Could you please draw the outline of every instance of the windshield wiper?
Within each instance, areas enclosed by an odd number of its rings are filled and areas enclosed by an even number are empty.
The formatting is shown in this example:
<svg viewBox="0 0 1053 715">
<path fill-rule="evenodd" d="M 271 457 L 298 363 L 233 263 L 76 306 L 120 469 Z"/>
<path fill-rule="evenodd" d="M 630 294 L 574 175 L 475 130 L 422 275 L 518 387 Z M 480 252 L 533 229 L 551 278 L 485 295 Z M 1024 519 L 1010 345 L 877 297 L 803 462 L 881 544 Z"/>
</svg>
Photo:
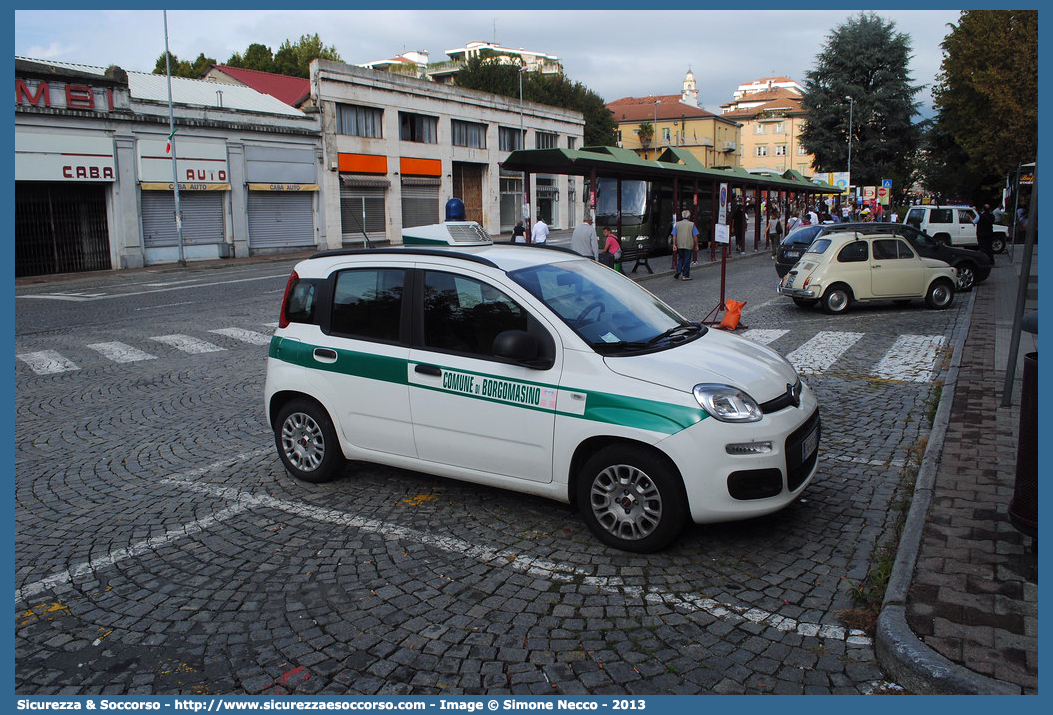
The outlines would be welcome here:
<svg viewBox="0 0 1053 715">
<path fill-rule="evenodd" d="M 677 338 L 684 339 L 689 336 L 700 332 L 703 328 L 702 323 L 689 323 L 675 326 L 653 337 L 644 344 L 648 345 L 652 345 L 666 339 L 670 339 Z"/>
</svg>

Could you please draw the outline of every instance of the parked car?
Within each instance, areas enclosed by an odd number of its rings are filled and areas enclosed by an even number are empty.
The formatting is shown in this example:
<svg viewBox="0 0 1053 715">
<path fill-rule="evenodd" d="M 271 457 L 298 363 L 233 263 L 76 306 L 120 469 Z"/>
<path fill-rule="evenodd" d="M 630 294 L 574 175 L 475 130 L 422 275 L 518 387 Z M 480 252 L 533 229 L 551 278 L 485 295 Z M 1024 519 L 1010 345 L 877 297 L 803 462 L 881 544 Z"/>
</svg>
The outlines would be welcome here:
<svg viewBox="0 0 1053 715">
<path fill-rule="evenodd" d="M 908 240 L 921 256 L 944 261 L 958 271 L 958 291 L 967 291 L 988 278 L 993 266 L 987 255 L 977 250 L 952 246 L 940 241 L 910 225 L 894 223 L 870 222 L 858 222 L 804 227 L 789 234 L 784 240 L 793 239 L 785 248 L 780 244 L 776 262 L 776 269 L 780 278 L 786 274 L 807 249 L 805 242 L 811 243 L 815 238 L 833 233 L 849 231 L 867 234 L 883 233 L 896 235 Z"/>
<path fill-rule="evenodd" d="M 949 245 L 973 247 L 978 246 L 975 223 L 976 213 L 972 207 L 963 206 L 917 205 L 909 208 L 903 222 L 931 236 L 938 241 Z M 1008 240 L 1008 229 L 1004 226 L 994 225 L 993 230 L 992 251 L 999 254 L 1005 250 Z"/>
<path fill-rule="evenodd" d="M 783 278 L 778 288 L 779 293 L 792 298 L 798 306 L 809 307 L 819 303 L 827 313 L 835 314 L 847 311 L 854 302 L 885 301 L 908 303 L 915 299 L 923 299 L 929 308 L 944 309 L 952 304 L 957 278 L 955 269 L 940 260 L 922 257 L 905 239 L 892 234 L 869 234 L 837 232 L 818 237 L 801 259 Z"/>
<path fill-rule="evenodd" d="M 350 460 L 374 462 L 549 498 L 576 505 L 588 527 L 606 544 L 633 552 L 652 552 L 670 543 L 686 524 L 739 520 L 772 513 L 795 502 L 815 474 L 821 432 L 817 399 L 785 358 L 770 348 L 688 320 L 627 277 L 565 249 L 471 240 L 471 234 L 450 223 L 439 225 L 450 237 L 449 246 L 434 238 L 443 231 L 412 228 L 419 246 L 326 252 L 297 263 L 289 279 L 268 356 L 264 400 L 278 455 L 291 475 L 307 482 L 324 482 L 343 474 Z"/>
</svg>

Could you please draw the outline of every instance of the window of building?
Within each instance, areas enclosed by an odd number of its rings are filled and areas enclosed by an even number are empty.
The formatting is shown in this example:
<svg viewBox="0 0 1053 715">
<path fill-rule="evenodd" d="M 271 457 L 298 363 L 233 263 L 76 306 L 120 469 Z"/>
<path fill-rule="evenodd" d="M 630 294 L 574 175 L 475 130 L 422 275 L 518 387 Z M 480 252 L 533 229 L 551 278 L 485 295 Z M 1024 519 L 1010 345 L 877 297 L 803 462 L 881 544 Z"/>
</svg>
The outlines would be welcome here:
<svg viewBox="0 0 1053 715">
<path fill-rule="evenodd" d="M 662 128 L 662 137 L 664 142 L 669 143 L 671 136 L 669 128 Z"/>
<path fill-rule="evenodd" d="M 538 149 L 543 149 L 556 148 L 557 146 L 558 135 L 554 133 L 542 132 L 535 132 L 535 147 Z"/>
<path fill-rule="evenodd" d="M 437 118 L 429 116 L 403 112 L 399 112 L 400 128 L 400 140 L 407 141 L 433 144 L 438 143 L 437 136 Z"/>
<path fill-rule="evenodd" d="M 523 133 L 519 128 L 499 127 L 499 147 L 501 151 L 514 151 L 523 149 L 523 144 L 522 137 Z"/>
<path fill-rule="evenodd" d="M 797 149 L 797 153 L 799 156 L 803 156 L 807 154 L 806 150 L 803 146 L 799 145 Z"/>
<path fill-rule="evenodd" d="M 784 122 L 778 122 L 773 125 L 773 134 L 780 134 L 784 133 Z"/>
<path fill-rule="evenodd" d="M 576 142 L 577 138 L 568 136 L 567 141 L 568 139 L 568 149 L 572 150 L 576 149 Z M 621 136 L 620 138 L 620 131 L 618 134 L 618 139 L 620 142 Z"/>
<path fill-rule="evenodd" d="M 783 144 L 779 144 L 774 146 L 774 152 L 775 156 L 785 156 L 787 153 L 787 145 Z"/>
<path fill-rule="evenodd" d="M 378 108 L 344 104 L 337 104 L 337 134 L 374 138 L 382 138 L 382 126 L 383 110 Z"/>
<path fill-rule="evenodd" d="M 757 135 L 762 135 L 766 133 L 766 126 L 761 123 L 756 123 L 754 126 L 754 133 Z"/>
<path fill-rule="evenodd" d="M 484 124 L 475 123 L 458 120 L 451 120 L 451 127 L 452 141 L 453 145 L 457 146 L 486 149 L 486 136 L 487 126 Z"/>
<path fill-rule="evenodd" d="M 755 156 L 760 157 L 764 157 L 768 156 L 768 145 L 759 145 L 755 147 Z"/>
</svg>

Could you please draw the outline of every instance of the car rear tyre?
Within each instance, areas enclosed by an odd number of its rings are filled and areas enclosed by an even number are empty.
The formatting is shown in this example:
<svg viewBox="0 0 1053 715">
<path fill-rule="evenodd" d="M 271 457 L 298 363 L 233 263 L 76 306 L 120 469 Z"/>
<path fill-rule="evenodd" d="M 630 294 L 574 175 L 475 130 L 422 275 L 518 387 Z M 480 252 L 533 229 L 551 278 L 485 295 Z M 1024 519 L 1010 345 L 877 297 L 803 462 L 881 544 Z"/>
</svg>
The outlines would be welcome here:
<svg viewBox="0 0 1053 715">
<path fill-rule="evenodd" d="M 951 240 L 949 234 L 941 233 L 934 236 L 934 240 L 943 245 L 947 246 L 951 246 Z"/>
<path fill-rule="evenodd" d="M 809 308 L 814 306 L 818 301 L 814 299 L 793 298 L 793 302 L 798 306 L 802 308 Z"/>
<path fill-rule="evenodd" d="M 1000 234 L 995 234 L 992 239 L 992 245 L 991 249 L 993 253 L 1003 253 L 1006 249 L 1006 240 L 1004 236 Z"/>
<path fill-rule="evenodd" d="M 958 274 L 958 290 L 961 292 L 966 292 L 972 289 L 976 283 L 976 276 L 975 267 L 969 263 L 962 263 L 956 267 Z"/>
<path fill-rule="evenodd" d="M 929 287 L 925 297 L 926 304 L 929 308 L 936 309 L 944 309 L 948 307 L 952 304 L 954 295 L 954 285 L 948 280 L 944 279 L 940 279 L 933 282 Z"/>
<path fill-rule="evenodd" d="M 274 429 L 276 446 L 280 457 L 288 472 L 296 478 L 309 483 L 320 483 L 333 480 L 345 466 L 346 461 L 340 449 L 332 422 L 325 410 L 315 402 L 303 399 L 296 399 L 285 405 L 278 414 Z"/>
<path fill-rule="evenodd" d="M 852 302 L 852 298 L 850 290 L 845 285 L 834 285 L 829 288 L 823 296 L 821 300 L 823 310 L 829 314 L 838 314 L 843 313 L 848 310 Z"/>
<path fill-rule="evenodd" d="M 588 460 L 580 472 L 577 484 L 577 500 L 585 523 L 601 542 L 622 550 L 637 553 L 650 553 L 666 547 L 677 537 L 687 523 L 686 500 L 681 479 L 675 469 L 660 456 L 642 449 L 624 445 L 611 445 L 600 450 Z"/>
</svg>

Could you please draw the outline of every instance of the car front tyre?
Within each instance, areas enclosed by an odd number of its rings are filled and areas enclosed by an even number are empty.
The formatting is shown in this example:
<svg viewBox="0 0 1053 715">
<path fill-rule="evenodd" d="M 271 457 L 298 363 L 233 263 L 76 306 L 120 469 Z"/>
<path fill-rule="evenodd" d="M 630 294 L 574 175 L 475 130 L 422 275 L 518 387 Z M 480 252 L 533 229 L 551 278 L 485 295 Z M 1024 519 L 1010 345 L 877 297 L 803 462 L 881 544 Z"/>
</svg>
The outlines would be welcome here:
<svg viewBox="0 0 1053 715">
<path fill-rule="evenodd" d="M 846 312 L 851 305 L 852 299 L 850 290 L 845 285 L 834 285 L 829 288 L 822 297 L 821 302 L 823 310 L 829 314 L 838 314 Z"/>
<path fill-rule="evenodd" d="M 304 399 L 295 399 L 286 404 L 278 413 L 274 431 L 277 451 L 288 472 L 296 478 L 309 483 L 320 483 L 332 480 L 340 473 L 346 463 L 338 443 L 335 430 L 327 412 L 315 402 Z"/>
<path fill-rule="evenodd" d="M 954 295 L 954 287 L 950 280 L 944 279 L 938 279 L 930 285 L 925 296 L 925 300 L 927 307 L 934 309 L 944 309 L 948 307 L 952 304 Z"/>
<path fill-rule="evenodd" d="M 637 553 L 651 553 L 665 548 L 677 537 L 687 523 L 686 500 L 680 475 L 661 457 L 644 449 L 623 445 L 611 445 L 600 450 L 588 460 L 580 472 L 577 484 L 577 500 L 585 523 L 601 542 L 622 550 Z"/>
<path fill-rule="evenodd" d="M 958 278 L 958 290 L 962 292 L 966 292 L 972 289 L 976 283 L 976 277 L 975 268 L 972 264 L 964 263 L 957 266 Z"/>
</svg>

